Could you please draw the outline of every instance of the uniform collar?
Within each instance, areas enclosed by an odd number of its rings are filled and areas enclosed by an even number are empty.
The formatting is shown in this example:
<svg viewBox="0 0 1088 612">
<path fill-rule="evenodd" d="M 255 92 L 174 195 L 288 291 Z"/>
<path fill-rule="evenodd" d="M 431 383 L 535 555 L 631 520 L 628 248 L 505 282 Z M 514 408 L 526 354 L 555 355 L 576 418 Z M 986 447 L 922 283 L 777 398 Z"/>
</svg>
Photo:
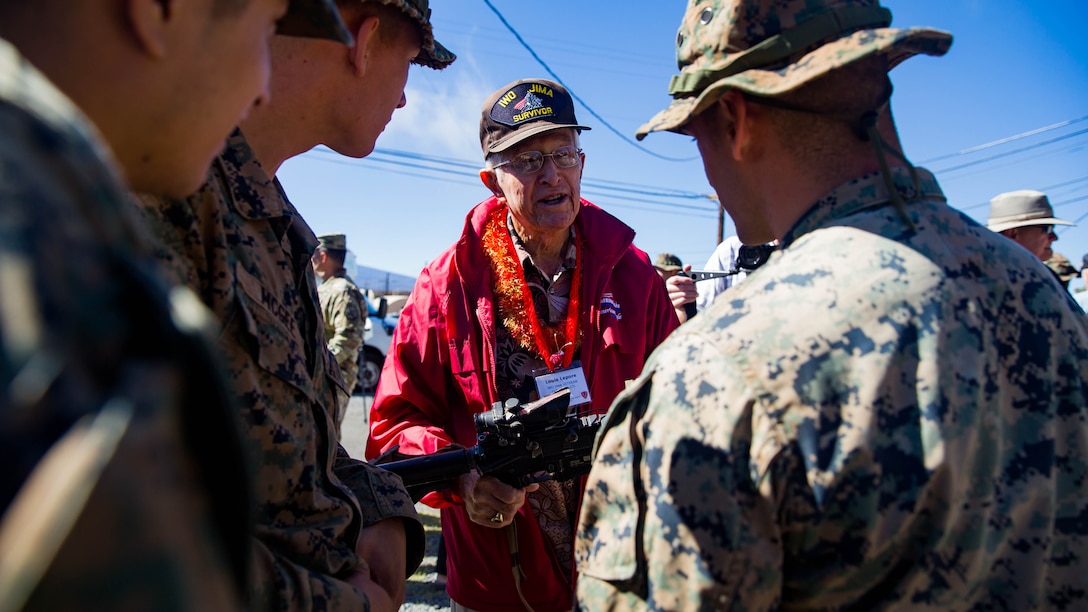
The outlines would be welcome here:
<svg viewBox="0 0 1088 612">
<path fill-rule="evenodd" d="M 837 220 L 845 218 L 863 210 L 893 205 L 880 172 L 874 172 L 842 184 L 818 200 L 794 225 L 782 239 L 782 248 L 786 247 L 802 236 L 816 229 L 834 224 Z M 944 200 L 944 195 L 934 176 L 927 170 L 917 167 L 918 189 L 916 189 L 909 169 L 904 167 L 891 168 L 896 190 L 906 203 L 908 214 L 913 200 L 936 198 Z"/>
</svg>

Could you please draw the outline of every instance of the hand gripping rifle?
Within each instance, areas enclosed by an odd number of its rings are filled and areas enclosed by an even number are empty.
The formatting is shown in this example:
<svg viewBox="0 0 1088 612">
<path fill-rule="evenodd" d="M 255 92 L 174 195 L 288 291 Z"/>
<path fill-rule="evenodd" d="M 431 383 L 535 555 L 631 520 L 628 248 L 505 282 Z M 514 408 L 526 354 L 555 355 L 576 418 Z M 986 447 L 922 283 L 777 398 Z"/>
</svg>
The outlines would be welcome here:
<svg viewBox="0 0 1088 612">
<path fill-rule="evenodd" d="M 474 414 L 478 443 L 469 449 L 455 445 L 429 455 L 409 456 L 400 454 L 395 447 L 374 460 L 375 464 L 400 476 L 413 500 L 418 501 L 427 493 L 449 488 L 457 477 L 475 468 L 483 475 L 491 475 L 512 486 L 520 487 L 547 480 L 565 480 L 588 474 L 591 464 L 592 446 L 599 427 L 599 417 L 581 417 L 569 413 L 570 389 L 562 389 L 535 401 L 520 405 L 516 399 L 495 403 L 490 411 Z"/>
</svg>

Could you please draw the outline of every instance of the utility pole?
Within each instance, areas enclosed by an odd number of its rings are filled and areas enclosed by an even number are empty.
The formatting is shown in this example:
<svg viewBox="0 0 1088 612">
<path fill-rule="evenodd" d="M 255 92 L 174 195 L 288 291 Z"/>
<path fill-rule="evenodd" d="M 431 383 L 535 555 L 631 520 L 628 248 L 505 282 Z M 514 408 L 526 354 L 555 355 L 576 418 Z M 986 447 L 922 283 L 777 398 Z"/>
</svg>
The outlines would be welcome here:
<svg viewBox="0 0 1088 612">
<path fill-rule="evenodd" d="M 718 213 L 718 224 L 717 241 L 714 246 L 716 248 L 724 239 L 724 210 L 721 206 L 717 194 L 707 194 L 707 198 L 712 201 L 717 205 Z"/>
</svg>

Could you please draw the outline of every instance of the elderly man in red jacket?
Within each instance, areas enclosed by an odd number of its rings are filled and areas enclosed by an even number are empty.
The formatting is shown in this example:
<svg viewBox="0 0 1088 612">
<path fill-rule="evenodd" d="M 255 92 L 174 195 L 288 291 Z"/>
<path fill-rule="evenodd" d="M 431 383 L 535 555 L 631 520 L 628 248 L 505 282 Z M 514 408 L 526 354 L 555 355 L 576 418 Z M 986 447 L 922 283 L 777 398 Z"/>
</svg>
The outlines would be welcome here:
<svg viewBox="0 0 1088 612">
<path fill-rule="evenodd" d="M 461 238 L 424 269 L 401 315 L 374 402 L 368 457 L 397 446 L 402 454 L 428 454 L 454 443 L 469 447 L 477 443 L 473 415 L 489 409 L 493 402 L 514 398 L 526 402 L 551 391 L 550 383 L 560 371 L 582 415 L 603 414 L 627 381 L 636 378 L 650 352 L 679 324 L 663 283 L 644 252 L 632 245 L 634 231 L 579 195 L 585 156 L 579 146 L 579 132 L 590 128 L 577 123 L 570 94 L 558 83 L 537 79 L 518 80 L 493 93 L 483 106 L 480 138 L 487 165 L 479 175 L 493 195 L 470 210 Z M 581 481 L 550 481 L 520 489 L 474 472 L 461 477 L 450 489 L 430 494 L 423 502 L 442 509 L 443 534 L 448 553 L 448 589 L 453 610 L 521 610 L 526 605 L 539 612 L 572 609 L 572 528 L 581 502 Z M 522 572 L 511 572 L 512 556 L 507 537 L 512 532 Z"/>
</svg>

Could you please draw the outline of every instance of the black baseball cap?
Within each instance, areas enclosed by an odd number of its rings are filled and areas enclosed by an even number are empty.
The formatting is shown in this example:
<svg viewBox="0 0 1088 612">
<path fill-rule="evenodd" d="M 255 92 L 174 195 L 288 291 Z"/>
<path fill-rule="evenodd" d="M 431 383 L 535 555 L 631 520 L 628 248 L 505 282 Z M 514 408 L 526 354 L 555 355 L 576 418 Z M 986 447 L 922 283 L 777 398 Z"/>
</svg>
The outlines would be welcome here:
<svg viewBox="0 0 1088 612">
<path fill-rule="evenodd" d="M 501 152 L 529 138 L 554 129 L 571 128 L 579 130 L 590 130 L 588 126 L 580 125 L 575 116 L 573 99 L 565 88 L 556 82 L 542 79 L 522 79 L 509 84 L 491 94 L 483 104 L 480 128 L 481 146 L 485 155 Z"/>
</svg>

